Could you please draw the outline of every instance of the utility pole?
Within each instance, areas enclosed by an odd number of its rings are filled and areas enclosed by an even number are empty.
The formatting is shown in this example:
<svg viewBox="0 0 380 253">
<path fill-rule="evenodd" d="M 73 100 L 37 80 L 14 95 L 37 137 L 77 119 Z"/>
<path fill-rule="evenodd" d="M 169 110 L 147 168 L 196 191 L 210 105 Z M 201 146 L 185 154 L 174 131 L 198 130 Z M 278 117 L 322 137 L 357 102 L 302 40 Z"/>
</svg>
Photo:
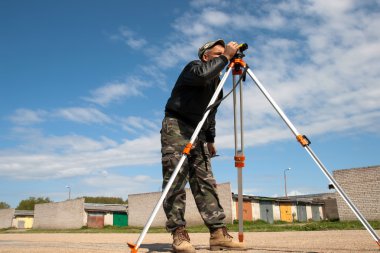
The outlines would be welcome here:
<svg viewBox="0 0 380 253">
<path fill-rule="evenodd" d="M 286 175 L 286 171 L 291 170 L 291 168 L 288 168 L 284 170 L 284 183 L 285 193 L 285 197 L 288 198 L 287 191 L 287 184 Z"/>
<path fill-rule="evenodd" d="M 69 185 L 65 185 L 67 186 L 65 187 L 69 189 L 69 198 L 68 198 L 70 201 L 71 197 L 71 187 Z"/>
</svg>

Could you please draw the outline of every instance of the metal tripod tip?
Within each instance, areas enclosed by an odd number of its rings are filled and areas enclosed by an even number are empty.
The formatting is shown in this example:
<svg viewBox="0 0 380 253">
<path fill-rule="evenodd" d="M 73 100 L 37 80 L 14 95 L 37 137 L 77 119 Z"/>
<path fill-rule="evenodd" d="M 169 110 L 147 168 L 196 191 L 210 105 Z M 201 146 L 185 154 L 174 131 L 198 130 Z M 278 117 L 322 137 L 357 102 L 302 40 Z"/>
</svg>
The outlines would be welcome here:
<svg viewBox="0 0 380 253">
<path fill-rule="evenodd" d="M 131 243 L 127 243 L 130 249 L 131 249 L 131 253 L 137 253 L 138 249 L 136 245 Z"/>
<path fill-rule="evenodd" d="M 376 242 L 380 248 L 380 241 L 376 241 Z"/>
<path fill-rule="evenodd" d="M 239 233 L 238 236 L 239 242 L 244 242 L 244 234 L 243 233 Z"/>
</svg>

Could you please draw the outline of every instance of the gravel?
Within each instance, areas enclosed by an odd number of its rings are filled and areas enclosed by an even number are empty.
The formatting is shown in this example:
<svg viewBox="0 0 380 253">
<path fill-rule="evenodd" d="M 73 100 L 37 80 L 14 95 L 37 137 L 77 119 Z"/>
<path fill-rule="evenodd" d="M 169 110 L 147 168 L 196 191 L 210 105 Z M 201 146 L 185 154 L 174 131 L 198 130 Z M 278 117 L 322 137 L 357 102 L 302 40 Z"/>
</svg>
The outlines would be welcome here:
<svg viewBox="0 0 380 253">
<path fill-rule="evenodd" d="M 244 240 L 247 250 L 242 252 L 257 252 L 270 253 L 289 252 L 294 253 L 303 252 L 307 253 L 318 252 L 332 252 L 336 253 L 351 252 L 380 252 L 380 248 L 366 230 L 346 230 L 344 231 L 321 231 L 299 232 L 250 232 L 244 233 Z M 14 233 L 12 234 L 0 234 L 0 253 L 43 253 L 47 252 L 68 253 L 88 253 L 111 252 L 115 253 L 122 252 L 131 252 L 126 243 L 129 242 L 133 243 L 137 241 L 139 234 L 117 234 L 93 233 L 89 234 L 83 233 L 43 233 L 39 234 L 29 233 Z M 149 233 L 144 239 L 142 244 L 138 252 L 171 252 L 171 235 L 167 233 Z M 198 252 L 209 252 L 208 247 L 209 234 L 205 233 L 190 233 L 191 242 Z M 236 239 L 237 233 L 231 233 Z M 239 252 L 237 251 L 222 251 L 225 252 Z"/>
</svg>

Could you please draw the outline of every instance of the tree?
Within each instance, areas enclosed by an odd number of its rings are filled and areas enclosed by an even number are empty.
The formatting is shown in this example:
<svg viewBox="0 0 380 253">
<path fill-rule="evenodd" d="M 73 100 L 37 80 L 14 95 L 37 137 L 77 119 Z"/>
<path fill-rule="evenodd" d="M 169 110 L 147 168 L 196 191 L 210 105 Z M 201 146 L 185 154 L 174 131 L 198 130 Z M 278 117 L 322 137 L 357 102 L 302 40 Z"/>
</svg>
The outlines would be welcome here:
<svg viewBox="0 0 380 253">
<path fill-rule="evenodd" d="M 35 204 L 48 203 L 53 202 L 47 197 L 45 198 L 41 197 L 37 198 L 33 197 L 29 197 L 29 199 L 23 200 L 21 200 L 19 204 L 16 208 L 18 210 L 34 210 Z"/>
<path fill-rule="evenodd" d="M 5 202 L 0 202 L 0 209 L 6 209 L 10 208 L 10 205 Z"/>
<path fill-rule="evenodd" d="M 85 198 L 85 203 L 93 203 L 110 204 L 126 204 L 128 203 L 127 200 L 125 202 L 122 198 L 118 197 L 91 197 L 86 196 L 82 197 Z"/>
</svg>

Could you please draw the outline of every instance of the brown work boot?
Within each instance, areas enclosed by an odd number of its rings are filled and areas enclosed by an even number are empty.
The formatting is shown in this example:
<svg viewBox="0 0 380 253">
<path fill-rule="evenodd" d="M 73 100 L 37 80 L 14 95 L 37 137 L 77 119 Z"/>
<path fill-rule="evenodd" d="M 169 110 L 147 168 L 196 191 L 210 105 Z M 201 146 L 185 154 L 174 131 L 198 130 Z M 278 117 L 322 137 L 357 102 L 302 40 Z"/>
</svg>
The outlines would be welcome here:
<svg viewBox="0 0 380 253">
<path fill-rule="evenodd" d="M 187 232 L 184 227 L 179 227 L 172 233 L 173 237 L 173 242 L 172 247 L 174 252 L 177 253 L 194 253 L 196 252 L 195 249 L 190 242 L 190 238 Z"/>
<path fill-rule="evenodd" d="M 228 234 L 226 227 L 222 227 L 215 230 L 210 233 L 210 250 L 212 251 L 225 250 L 241 250 L 245 248 L 243 243 L 233 241 L 233 237 L 232 236 Z"/>
</svg>

